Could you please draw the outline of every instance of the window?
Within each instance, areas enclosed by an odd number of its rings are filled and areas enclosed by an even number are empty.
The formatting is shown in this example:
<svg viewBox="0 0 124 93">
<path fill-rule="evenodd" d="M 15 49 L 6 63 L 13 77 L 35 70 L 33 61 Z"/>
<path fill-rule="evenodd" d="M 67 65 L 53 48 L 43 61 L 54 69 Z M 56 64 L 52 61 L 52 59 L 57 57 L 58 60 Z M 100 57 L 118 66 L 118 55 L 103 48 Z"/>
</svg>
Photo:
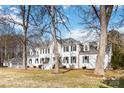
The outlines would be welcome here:
<svg viewBox="0 0 124 93">
<path fill-rule="evenodd" d="M 49 62 L 49 58 L 45 58 L 45 60 L 44 64 L 50 63 Z"/>
<path fill-rule="evenodd" d="M 42 58 L 42 62 L 44 62 L 44 58 Z"/>
<path fill-rule="evenodd" d="M 65 46 L 63 49 L 64 53 L 65 51 Z"/>
<path fill-rule="evenodd" d="M 88 51 L 88 47 L 89 46 L 85 45 L 85 51 Z"/>
<path fill-rule="evenodd" d="M 37 49 L 36 54 L 37 56 L 39 54 Z"/>
<path fill-rule="evenodd" d="M 42 58 L 40 58 L 40 63 L 42 63 Z"/>
<path fill-rule="evenodd" d="M 49 62 L 49 58 L 46 58 L 46 61 Z"/>
<path fill-rule="evenodd" d="M 89 49 L 88 45 L 81 45 L 80 47 L 82 52 L 87 51 L 89 51 Z"/>
<path fill-rule="evenodd" d="M 42 54 L 44 54 L 44 49 L 42 49 Z"/>
<path fill-rule="evenodd" d="M 42 54 L 42 48 L 40 51 L 40 54 Z"/>
<path fill-rule="evenodd" d="M 45 54 L 47 54 L 47 49 L 45 49 Z"/>
<path fill-rule="evenodd" d="M 64 46 L 64 52 L 68 52 L 69 50 L 69 46 Z"/>
<path fill-rule="evenodd" d="M 74 46 L 71 46 L 71 51 L 76 51 L 76 45 L 72 45 Z"/>
<path fill-rule="evenodd" d="M 29 59 L 29 64 L 32 64 L 32 59 Z"/>
<path fill-rule="evenodd" d="M 39 63 L 38 58 L 35 60 L 35 64 Z"/>
<path fill-rule="evenodd" d="M 89 56 L 83 56 L 83 63 L 89 63 Z"/>
<path fill-rule="evenodd" d="M 69 63 L 69 58 L 68 57 L 64 57 L 64 63 Z"/>
<path fill-rule="evenodd" d="M 44 48 L 43 50 L 43 55 L 44 53 Z"/>
<path fill-rule="evenodd" d="M 82 45 L 80 46 L 82 53 L 84 50 L 84 45 Z"/>
<path fill-rule="evenodd" d="M 48 47 L 48 53 L 50 53 L 50 49 Z"/>
<path fill-rule="evenodd" d="M 71 63 L 76 63 L 76 56 L 72 56 L 74 57 L 71 57 Z"/>
</svg>

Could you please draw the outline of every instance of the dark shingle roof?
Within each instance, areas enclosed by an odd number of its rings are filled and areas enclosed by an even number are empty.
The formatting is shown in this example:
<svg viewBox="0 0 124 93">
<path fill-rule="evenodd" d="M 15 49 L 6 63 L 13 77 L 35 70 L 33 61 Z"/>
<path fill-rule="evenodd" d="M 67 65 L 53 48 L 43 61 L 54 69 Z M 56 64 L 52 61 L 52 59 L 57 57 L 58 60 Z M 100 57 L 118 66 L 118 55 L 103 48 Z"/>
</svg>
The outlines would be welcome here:
<svg viewBox="0 0 124 93">
<path fill-rule="evenodd" d="M 80 54 L 97 54 L 97 42 L 89 42 L 89 49 L 90 47 L 89 51 L 80 51 Z"/>
<path fill-rule="evenodd" d="M 59 43 L 63 45 L 71 45 L 76 44 L 80 44 L 80 42 L 72 38 L 66 38 L 68 39 L 63 39 L 59 40 Z"/>
<path fill-rule="evenodd" d="M 5 62 L 8 63 L 23 63 L 23 62 L 22 58 L 14 58 L 10 59 L 7 61 Z"/>
</svg>

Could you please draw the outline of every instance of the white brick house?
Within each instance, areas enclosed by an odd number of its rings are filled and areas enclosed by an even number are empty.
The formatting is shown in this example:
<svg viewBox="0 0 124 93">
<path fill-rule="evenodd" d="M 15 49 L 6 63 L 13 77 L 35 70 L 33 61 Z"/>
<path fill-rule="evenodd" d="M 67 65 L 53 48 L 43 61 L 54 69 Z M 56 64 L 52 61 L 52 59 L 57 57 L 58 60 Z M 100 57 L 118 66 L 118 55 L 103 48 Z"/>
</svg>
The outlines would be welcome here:
<svg viewBox="0 0 124 93">
<path fill-rule="evenodd" d="M 66 38 L 68 39 L 63 39 L 58 41 L 58 48 L 60 56 L 60 66 L 63 67 L 69 68 L 72 67 L 77 69 L 80 68 L 84 68 L 84 67 L 88 69 L 93 69 L 95 68 L 98 46 L 98 42 L 90 42 L 82 43 L 72 38 Z M 52 69 L 54 65 L 54 60 L 55 60 L 53 52 L 53 47 L 54 45 L 51 41 L 50 43 L 44 44 L 41 45 L 32 49 L 30 47 L 29 52 L 29 54 L 27 62 L 28 67 L 35 67 L 43 69 Z M 104 68 L 106 68 L 111 61 L 112 50 L 111 49 L 111 45 L 107 45 L 106 53 L 105 58 Z"/>
</svg>

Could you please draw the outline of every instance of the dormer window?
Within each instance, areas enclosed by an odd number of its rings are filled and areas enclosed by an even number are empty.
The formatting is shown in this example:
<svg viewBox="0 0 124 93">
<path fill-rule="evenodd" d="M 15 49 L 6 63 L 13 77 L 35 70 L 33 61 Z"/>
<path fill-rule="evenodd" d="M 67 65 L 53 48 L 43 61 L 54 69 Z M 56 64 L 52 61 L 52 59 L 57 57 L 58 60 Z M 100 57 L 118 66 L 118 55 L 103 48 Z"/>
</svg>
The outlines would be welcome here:
<svg viewBox="0 0 124 93">
<path fill-rule="evenodd" d="M 85 45 L 85 51 L 88 51 L 88 45 Z"/>
<path fill-rule="evenodd" d="M 85 51 L 89 51 L 89 47 L 90 49 L 89 44 L 83 44 L 81 45 L 80 46 L 80 51 L 84 52 Z"/>
<path fill-rule="evenodd" d="M 84 51 L 84 45 L 80 45 L 80 51 Z"/>
</svg>

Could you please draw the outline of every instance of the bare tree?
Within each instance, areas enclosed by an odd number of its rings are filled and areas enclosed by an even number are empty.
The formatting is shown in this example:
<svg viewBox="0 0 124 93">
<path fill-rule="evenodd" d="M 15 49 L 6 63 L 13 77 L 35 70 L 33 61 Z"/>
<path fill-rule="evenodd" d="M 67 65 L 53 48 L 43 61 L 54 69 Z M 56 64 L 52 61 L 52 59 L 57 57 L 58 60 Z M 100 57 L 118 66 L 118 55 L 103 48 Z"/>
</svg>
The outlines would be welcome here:
<svg viewBox="0 0 124 93">
<path fill-rule="evenodd" d="M 110 18 L 112 13 L 113 7 L 114 6 L 105 6 L 101 5 L 100 8 L 100 15 L 99 19 L 100 17 L 99 21 L 100 19 L 101 32 L 99 46 L 98 54 L 96 63 L 96 67 L 94 73 L 97 75 L 104 75 L 104 64 L 106 51 L 107 39 L 107 29 Z"/>
<path fill-rule="evenodd" d="M 28 6 L 23 6 L 21 5 L 20 7 L 22 19 L 22 24 L 24 32 L 24 37 L 23 50 L 23 61 L 24 69 L 27 69 L 27 32 L 29 25 L 29 21 L 31 6 L 30 5 Z"/>
<path fill-rule="evenodd" d="M 97 31 L 100 30 L 100 37 L 99 46 L 97 58 L 96 63 L 96 67 L 94 73 L 97 75 L 104 75 L 104 64 L 106 51 L 107 39 L 107 31 L 110 19 L 113 9 L 113 5 L 104 5 L 96 6 L 92 5 L 92 6 L 85 8 L 86 9 L 80 8 L 81 12 L 82 10 L 85 16 L 81 17 L 83 16 L 80 16 L 81 19 L 83 19 L 82 24 L 85 24 L 87 28 L 97 29 Z M 89 18 L 86 18 L 87 17 Z"/>
<path fill-rule="evenodd" d="M 56 20 L 55 16 L 56 18 L 55 13 L 55 6 L 51 6 L 51 18 L 52 22 L 51 25 L 52 39 L 54 45 L 54 49 L 53 53 L 54 51 L 55 61 L 55 68 L 54 73 L 59 73 L 59 65 L 58 60 L 59 56 L 58 51 L 58 44 L 56 36 L 56 31 L 55 27 L 56 29 L 55 24 L 56 24 L 55 21 Z"/>
<path fill-rule="evenodd" d="M 68 17 L 65 15 L 64 14 L 63 8 L 60 6 L 56 6 L 52 5 L 50 6 L 45 6 L 45 7 L 47 11 L 48 16 L 50 19 L 50 32 L 51 30 L 50 34 L 52 35 L 52 41 L 54 45 L 53 48 L 54 46 L 53 50 L 55 58 L 55 67 L 53 73 L 54 73 L 58 74 L 59 72 L 59 63 L 60 57 L 58 56 L 60 56 L 58 48 L 58 40 L 61 40 L 61 31 L 57 25 L 61 25 L 67 29 L 68 32 L 69 30 L 67 26 L 67 24 L 66 23 L 68 23 L 69 23 Z M 68 21 L 65 23 L 65 22 L 65 21 L 64 20 Z M 60 35 L 57 34 L 60 33 Z"/>
<path fill-rule="evenodd" d="M 30 6 L 20 5 L 19 8 L 18 7 L 20 13 L 18 14 L 21 16 L 20 20 L 21 18 L 22 22 L 19 22 L 12 18 L 10 13 L 9 17 L 10 15 L 9 19 L 6 20 L 9 22 L 20 26 L 24 29 L 23 30 L 24 35 L 22 39 L 19 39 L 23 46 L 23 65 L 24 69 L 27 69 L 27 65 L 26 67 L 27 63 L 26 65 L 27 61 L 27 33 L 29 26 L 29 21 L 31 9 L 31 6 L 29 5 Z"/>
<path fill-rule="evenodd" d="M 40 6 L 23 5 L 22 5 L 18 6 L 10 6 L 8 10 L 6 8 L 5 10 L 9 11 L 10 7 L 16 7 L 18 11 L 18 13 L 14 14 L 13 13 L 14 11 L 7 12 L 7 14 L 5 14 L 1 17 L 0 21 L 1 19 L 0 23 L 3 24 L 3 20 L 8 23 L 9 23 L 15 27 L 15 31 L 12 32 L 12 33 L 16 40 L 22 44 L 23 48 L 23 65 L 25 70 L 27 68 L 26 64 L 27 66 L 26 62 L 27 64 L 27 49 L 28 43 L 31 43 L 31 38 L 40 37 L 44 34 L 43 31 L 44 33 L 47 29 L 49 27 L 45 24 L 43 24 L 43 17 L 45 14 L 44 7 Z M 21 27 L 23 28 L 19 29 L 23 31 L 23 33 L 20 33 L 16 30 L 18 30 L 17 26 Z M 16 15 L 17 19 L 15 17 Z"/>
</svg>

